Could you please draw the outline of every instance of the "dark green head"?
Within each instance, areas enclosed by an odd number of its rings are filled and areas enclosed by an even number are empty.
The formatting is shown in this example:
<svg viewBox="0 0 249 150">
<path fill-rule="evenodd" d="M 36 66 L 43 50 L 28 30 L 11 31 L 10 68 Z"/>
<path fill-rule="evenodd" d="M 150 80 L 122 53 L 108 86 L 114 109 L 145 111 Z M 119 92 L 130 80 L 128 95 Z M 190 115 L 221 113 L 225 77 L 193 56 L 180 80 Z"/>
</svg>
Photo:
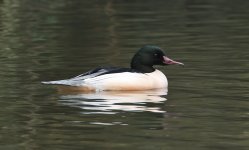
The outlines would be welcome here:
<svg viewBox="0 0 249 150">
<path fill-rule="evenodd" d="M 131 63 L 131 68 L 144 73 L 147 73 L 155 71 L 155 70 L 153 67 L 153 65 L 163 65 L 178 64 L 183 65 L 182 63 L 174 61 L 165 56 L 165 55 L 162 49 L 156 46 L 148 45 L 143 47 L 133 56 Z"/>
</svg>

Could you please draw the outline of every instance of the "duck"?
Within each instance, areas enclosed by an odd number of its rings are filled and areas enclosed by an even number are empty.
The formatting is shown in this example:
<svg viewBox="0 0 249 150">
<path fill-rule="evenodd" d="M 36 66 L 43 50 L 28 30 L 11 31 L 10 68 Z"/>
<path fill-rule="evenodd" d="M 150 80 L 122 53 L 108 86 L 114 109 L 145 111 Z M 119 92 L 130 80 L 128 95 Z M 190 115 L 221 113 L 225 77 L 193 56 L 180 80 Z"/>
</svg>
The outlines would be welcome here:
<svg viewBox="0 0 249 150">
<path fill-rule="evenodd" d="M 182 63 L 171 59 L 165 55 L 164 50 L 157 46 L 151 45 L 145 45 L 137 51 L 131 60 L 130 68 L 115 67 L 99 67 L 77 76 L 72 78 L 62 80 L 50 81 L 43 81 L 42 84 L 50 84 L 59 86 L 64 89 L 68 89 L 69 88 L 78 91 L 133 91 L 150 90 L 157 89 L 168 88 L 168 81 L 166 76 L 159 70 L 153 67 L 158 65 L 162 66 L 173 65 L 185 65 Z"/>
</svg>

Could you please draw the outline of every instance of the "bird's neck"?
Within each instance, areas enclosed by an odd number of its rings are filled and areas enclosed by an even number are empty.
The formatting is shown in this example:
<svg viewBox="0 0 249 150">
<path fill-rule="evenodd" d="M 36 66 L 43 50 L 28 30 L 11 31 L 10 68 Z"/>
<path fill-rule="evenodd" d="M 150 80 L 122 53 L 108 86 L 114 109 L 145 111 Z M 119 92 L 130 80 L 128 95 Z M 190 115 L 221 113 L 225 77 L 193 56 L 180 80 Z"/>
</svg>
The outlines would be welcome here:
<svg viewBox="0 0 249 150">
<path fill-rule="evenodd" d="M 146 73 L 150 73 L 155 71 L 156 70 L 152 67 L 154 66 L 146 65 L 142 64 L 141 62 L 134 59 L 133 59 L 131 63 L 131 69 L 133 69 L 139 72 Z"/>
</svg>

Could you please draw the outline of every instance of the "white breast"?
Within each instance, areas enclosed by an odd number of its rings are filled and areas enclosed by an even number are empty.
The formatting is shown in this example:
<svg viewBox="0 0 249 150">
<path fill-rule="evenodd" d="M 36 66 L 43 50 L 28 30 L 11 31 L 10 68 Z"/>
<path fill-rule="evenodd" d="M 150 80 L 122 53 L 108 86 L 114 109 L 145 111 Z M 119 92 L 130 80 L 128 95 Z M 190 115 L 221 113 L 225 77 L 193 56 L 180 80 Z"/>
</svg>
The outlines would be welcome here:
<svg viewBox="0 0 249 150">
<path fill-rule="evenodd" d="M 153 71 L 155 72 L 149 73 L 136 73 L 128 72 L 109 74 L 101 75 L 93 78 L 85 79 L 83 83 L 80 86 L 86 87 L 97 90 L 145 90 L 154 89 L 167 88 L 168 84 L 167 78 L 166 77 L 161 71 L 157 70 Z"/>
</svg>

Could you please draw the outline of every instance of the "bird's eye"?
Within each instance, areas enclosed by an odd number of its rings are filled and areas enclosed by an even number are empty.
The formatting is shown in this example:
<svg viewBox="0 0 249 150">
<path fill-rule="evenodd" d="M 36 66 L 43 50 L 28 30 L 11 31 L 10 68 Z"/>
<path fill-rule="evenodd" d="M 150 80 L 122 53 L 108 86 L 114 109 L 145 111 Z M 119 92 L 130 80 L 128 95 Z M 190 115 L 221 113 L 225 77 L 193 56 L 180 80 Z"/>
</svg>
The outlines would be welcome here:
<svg viewBox="0 0 249 150">
<path fill-rule="evenodd" d="M 159 55 L 156 53 L 153 55 L 156 57 Z"/>
</svg>

